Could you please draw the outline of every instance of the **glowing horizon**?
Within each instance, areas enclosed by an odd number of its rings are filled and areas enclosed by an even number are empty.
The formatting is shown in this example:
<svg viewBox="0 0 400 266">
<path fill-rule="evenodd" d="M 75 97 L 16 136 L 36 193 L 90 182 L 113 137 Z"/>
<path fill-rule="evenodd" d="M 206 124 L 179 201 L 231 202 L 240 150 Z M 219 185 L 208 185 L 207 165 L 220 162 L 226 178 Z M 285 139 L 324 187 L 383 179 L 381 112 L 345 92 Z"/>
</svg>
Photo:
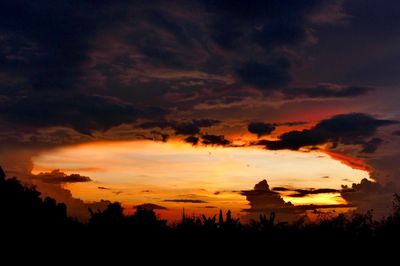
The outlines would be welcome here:
<svg viewBox="0 0 400 266">
<path fill-rule="evenodd" d="M 64 147 L 44 152 L 33 158 L 33 174 L 59 169 L 68 174 L 77 173 L 90 177 L 93 181 L 82 183 L 71 183 L 64 186 L 76 197 L 88 202 L 103 199 L 122 202 L 125 207 L 146 203 L 154 203 L 172 210 L 180 210 L 184 207 L 193 212 L 206 212 L 214 208 L 232 209 L 237 212 L 247 207 L 247 200 L 238 192 L 252 189 L 255 184 L 264 179 L 268 181 L 270 188 L 283 186 L 296 189 L 325 188 L 340 189 L 341 184 L 356 183 L 369 176 L 368 172 L 352 168 L 321 152 L 270 151 L 254 147 L 239 148 L 235 147 L 200 146 L 196 147 L 179 141 L 161 142 L 139 140 L 129 141 L 96 142 Z M 313 204 L 345 204 L 339 193 L 325 193 L 298 198 L 282 193 L 281 195 L 285 201 L 291 201 L 294 205 Z M 179 202 L 184 200 L 193 202 Z"/>
</svg>

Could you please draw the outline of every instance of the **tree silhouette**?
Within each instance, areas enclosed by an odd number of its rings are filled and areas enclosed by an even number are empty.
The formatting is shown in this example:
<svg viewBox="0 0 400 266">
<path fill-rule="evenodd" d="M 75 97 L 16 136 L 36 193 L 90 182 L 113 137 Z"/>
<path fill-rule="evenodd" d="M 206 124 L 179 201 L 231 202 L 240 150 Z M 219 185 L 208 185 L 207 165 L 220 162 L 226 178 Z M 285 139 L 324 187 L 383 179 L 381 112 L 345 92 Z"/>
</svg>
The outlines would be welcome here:
<svg viewBox="0 0 400 266">
<path fill-rule="evenodd" d="M 400 196 L 396 194 L 393 201 L 393 214 L 378 221 L 374 220 L 372 211 L 364 213 L 342 214 L 315 222 L 306 222 L 304 217 L 293 223 L 276 223 L 276 216 L 275 212 L 260 215 L 258 220 L 253 220 L 248 224 L 242 224 L 239 220 L 232 217 L 232 213 L 229 209 L 225 214 L 220 209 L 217 221 L 217 214 L 209 217 L 205 215 L 188 217 L 183 213 L 181 223 L 169 225 L 165 220 L 160 219 L 153 210 L 139 206 L 134 214 L 126 215 L 122 206 L 117 202 L 109 204 L 105 211 L 90 210 L 91 217 L 87 224 L 82 224 L 67 216 L 67 206 L 62 203 L 57 203 L 54 199 L 47 197 L 43 199 L 35 187 L 25 185 L 15 178 L 7 178 L 0 166 L 0 226 L 2 235 L 11 235 L 11 239 L 30 239 L 37 242 L 41 239 L 51 239 L 55 241 L 74 238 L 75 241 L 89 245 L 105 245 L 109 248 L 124 239 L 134 239 L 136 243 L 154 247 L 155 243 L 160 247 L 179 247 L 183 249 L 194 246 L 203 247 L 208 246 L 219 250 L 223 247 L 240 247 L 244 249 L 257 245 L 261 247 L 275 248 L 278 243 L 301 243 L 305 246 L 313 244 L 316 249 L 315 243 L 323 243 L 327 245 L 338 242 L 347 247 L 371 245 L 375 243 L 382 245 L 391 241 L 396 241 L 400 235 Z"/>
</svg>

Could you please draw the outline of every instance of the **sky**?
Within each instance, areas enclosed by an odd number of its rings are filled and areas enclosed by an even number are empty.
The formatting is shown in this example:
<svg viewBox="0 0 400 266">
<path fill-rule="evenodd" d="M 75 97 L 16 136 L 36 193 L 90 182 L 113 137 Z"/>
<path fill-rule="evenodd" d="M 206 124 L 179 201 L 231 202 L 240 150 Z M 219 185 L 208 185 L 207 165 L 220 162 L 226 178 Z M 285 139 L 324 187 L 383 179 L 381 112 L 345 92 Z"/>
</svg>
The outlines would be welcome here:
<svg viewBox="0 0 400 266">
<path fill-rule="evenodd" d="M 221 209 L 232 209 L 236 215 L 245 219 L 263 212 L 276 211 L 283 219 L 293 219 L 308 212 L 366 210 L 373 209 L 377 216 L 388 215 L 393 195 L 400 186 L 399 173 L 400 115 L 399 100 L 400 2 L 393 0 L 279 0 L 227 1 L 223 0 L 173 1 L 84 0 L 80 1 L 15 0 L 0 2 L 0 164 L 9 176 L 16 176 L 29 185 L 35 185 L 41 193 L 66 203 L 70 214 L 83 220 L 89 218 L 88 207 L 101 209 L 111 201 L 120 201 L 127 210 L 143 204 L 169 219 L 180 217 L 183 208 L 190 213 L 213 213 Z"/>
</svg>

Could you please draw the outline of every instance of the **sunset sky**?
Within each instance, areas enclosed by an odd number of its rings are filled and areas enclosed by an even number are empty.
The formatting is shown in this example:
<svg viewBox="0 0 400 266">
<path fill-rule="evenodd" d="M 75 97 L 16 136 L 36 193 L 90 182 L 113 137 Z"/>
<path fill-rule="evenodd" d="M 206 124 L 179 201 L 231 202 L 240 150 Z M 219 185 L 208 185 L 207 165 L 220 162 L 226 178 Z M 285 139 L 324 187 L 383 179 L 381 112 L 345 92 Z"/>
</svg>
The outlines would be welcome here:
<svg viewBox="0 0 400 266">
<path fill-rule="evenodd" d="M 400 107 L 400 2 L 395 0 L 255 0 L 251 1 L 219 0 L 177 1 L 127 0 L 37 1 L 15 0 L 0 2 L 0 163 L 9 177 L 16 176 L 25 183 L 35 185 L 42 194 L 67 204 L 69 214 L 83 220 L 89 218 L 88 207 L 101 209 L 113 201 L 120 201 L 129 213 L 142 203 L 170 221 L 181 218 L 183 208 L 189 214 L 210 214 L 229 209 L 244 221 L 261 213 L 276 212 L 281 220 L 290 220 L 310 212 L 337 212 L 373 210 L 377 216 L 386 215 L 390 209 L 393 194 L 400 191 Z"/>
</svg>

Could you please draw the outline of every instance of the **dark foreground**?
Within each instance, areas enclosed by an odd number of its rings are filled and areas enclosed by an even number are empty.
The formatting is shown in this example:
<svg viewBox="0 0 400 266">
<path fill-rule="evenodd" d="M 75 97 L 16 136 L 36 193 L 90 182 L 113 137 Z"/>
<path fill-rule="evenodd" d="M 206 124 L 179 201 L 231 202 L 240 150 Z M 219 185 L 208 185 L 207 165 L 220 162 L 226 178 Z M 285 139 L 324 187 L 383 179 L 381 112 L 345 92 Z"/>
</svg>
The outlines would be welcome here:
<svg viewBox="0 0 400 266">
<path fill-rule="evenodd" d="M 67 209 L 65 205 L 50 198 L 41 199 L 40 193 L 33 188 L 25 187 L 15 178 L 7 179 L 0 167 L 0 225 L 1 241 L 0 256 L 9 255 L 10 250 L 22 254 L 30 251 L 39 256 L 58 255 L 66 259 L 74 256 L 79 257 L 83 256 L 98 260 L 108 256 L 117 259 L 128 257 L 132 260 L 138 259 L 159 260 L 175 260 L 189 256 L 193 262 L 207 258 L 216 258 L 228 260 L 244 259 L 248 261 L 277 259 L 281 261 L 307 261 L 322 256 L 328 261 L 338 261 L 350 255 L 355 259 L 362 261 L 372 258 L 387 259 L 398 256 L 400 245 L 400 197 L 395 195 L 392 215 L 380 221 L 375 221 L 371 213 L 363 214 L 355 214 L 351 217 L 343 215 L 317 223 L 306 223 L 301 220 L 291 224 L 276 223 L 274 214 L 260 216 L 259 221 L 253 221 L 249 224 L 242 224 L 230 216 L 230 212 L 214 217 L 183 218 L 179 224 L 168 225 L 165 220 L 160 220 L 152 210 L 140 208 L 132 216 L 125 216 L 119 203 L 110 204 L 105 211 L 91 210 L 91 217 L 88 223 L 81 223 L 67 216 Z M 25 256 L 14 256 L 15 261 Z"/>
</svg>

